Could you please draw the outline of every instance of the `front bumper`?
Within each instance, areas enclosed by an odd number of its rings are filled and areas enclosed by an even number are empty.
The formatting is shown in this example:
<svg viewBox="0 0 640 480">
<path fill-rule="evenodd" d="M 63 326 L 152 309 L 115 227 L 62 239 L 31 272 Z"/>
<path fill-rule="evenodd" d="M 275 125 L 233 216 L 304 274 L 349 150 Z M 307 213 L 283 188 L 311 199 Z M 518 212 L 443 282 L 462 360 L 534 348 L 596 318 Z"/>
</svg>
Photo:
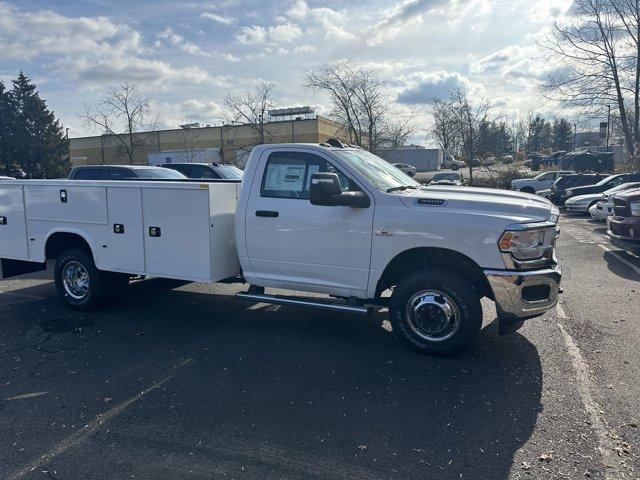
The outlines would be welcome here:
<svg viewBox="0 0 640 480">
<path fill-rule="evenodd" d="M 588 203 L 565 203 L 565 207 L 567 211 L 571 212 L 580 213 L 587 213 L 589 205 Z"/>
<path fill-rule="evenodd" d="M 499 320 L 515 322 L 542 315 L 557 304 L 561 278 L 561 268 L 556 265 L 556 267 L 530 271 L 498 270 L 484 270 L 485 274 L 493 292 Z"/>
</svg>

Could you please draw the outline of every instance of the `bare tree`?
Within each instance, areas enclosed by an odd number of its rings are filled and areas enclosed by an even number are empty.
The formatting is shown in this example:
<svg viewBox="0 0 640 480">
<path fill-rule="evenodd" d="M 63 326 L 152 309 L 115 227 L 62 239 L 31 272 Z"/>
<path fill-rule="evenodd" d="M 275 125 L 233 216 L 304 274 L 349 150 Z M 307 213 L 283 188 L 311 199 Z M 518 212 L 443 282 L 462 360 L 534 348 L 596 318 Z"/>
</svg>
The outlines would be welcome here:
<svg viewBox="0 0 640 480">
<path fill-rule="evenodd" d="M 579 108 L 585 115 L 602 118 L 607 105 L 616 105 L 621 128 L 627 149 L 637 160 L 640 137 L 639 121 L 640 117 L 640 0 L 575 0 L 572 7 L 573 17 L 571 21 L 556 25 L 544 45 L 558 59 L 559 69 L 541 88 L 545 94 L 570 106 Z M 628 104 L 633 105 L 630 116 Z"/>
<path fill-rule="evenodd" d="M 456 154 L 460 154 L 460 143 L 457 131 L 450 117 L 451 113 L 447 103 L 439 99 L 435 99 L 432 110 L 433 124 L 429 131 L 429 133 L 433 138 L 438 146 L 447 153 Z"/>
<path fill-rule="evenodd" d="M 350 142 L 374 152 L 378 146 L 384 142 L 385 123 L 387 119 L 390 102 L 385 98 L 383 89 L 385 82 L 371 69 L 351 66 L 348 62 L 343 61 L 324 65 L 308 73 L 306 77 L 306 86 L 318 92 L 322 92 L 330 96 L 332 107 L 331 116 L 345 126 L 345 133 Z"/>
<path fill-rule="evenodd" d="M 461 88 L 456 88 L 451 91 L 448 100 L 435 99 L 434 110 L 441 109 L 452 126 L 460 142 L 460 146 L 463 154 L 467 159 L 469 171 L 469 182 L 473 186 L 473 168 L 478 149 L 478 140 L 481 124 L 487 121 L 489 108 L 488 103 L 484 98 L 474 103 L 470 100 L 466 91 Z"/>
<path fill-rule="evenodd" d="M 139 95 L 136 90 L 135 83 L 125 83 L 103 95 L 100 104 L 92 108 L 85 105 L 85 113 L 80 116 L 87 126 L 100 129 L 102 133 L 111 137 L 116 144 L 116 155 L 125 158 L 129 164 L 133 164 L 136 157 L 146 146 L 149 139 L 156 129 L 157 122 L 150 120 L 150 107 L 148 99 Z"/>
<path fill-rule="evenodd" d="M 269 139 L 270 135 L 268 127 L 268 111 L 276 107 L 276 103 L 272 98 L 275 83 L 271 82 L 260 81 L 254 91 L 247 90 L 242 95 L 236 95 L 228 94 L 225 98 L 224 103 L 226 110 L 222 116 L 224 123 L 229 126 L 247 126 L 255 133 L 257 140 L 254 145 L 244 146 L 238 148 L 249 151 L 256 145 L 263 144 Z"/>
<path fill-rule="evenodd" d="M 414 121 L 415 121 L 415 115 L 409 115 L 405 116 L 394 116 L 393 119 L 388 119 L 382 124 L 377 143 L 378 147 L 398 147 L 406 145 L 410 139 L 416 132 Z"/>
<path fill-rule="evenodd" d="M 197 154 L 196 151 L 202 149 L 204 146 L 202 141 L 201 143 L 201 131 L 199 127 L 193 128 L 183 128 L 181 132 L 182 139 L 184 144 L 184 149 L 186 153 L 186 158 L 188 162 L 195 162 Z"/>
</svg>

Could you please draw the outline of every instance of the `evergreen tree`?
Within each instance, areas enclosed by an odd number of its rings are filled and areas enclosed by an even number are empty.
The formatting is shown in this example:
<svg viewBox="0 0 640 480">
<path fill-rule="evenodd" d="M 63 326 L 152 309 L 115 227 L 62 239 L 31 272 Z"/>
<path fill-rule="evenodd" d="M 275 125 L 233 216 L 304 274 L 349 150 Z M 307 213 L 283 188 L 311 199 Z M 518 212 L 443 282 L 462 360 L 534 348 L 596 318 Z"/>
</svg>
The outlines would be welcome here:
<svg viewBox="0 0 640 480">
<path fill-rule="evenodd" d="M 573 150 L 574 144 L 574 135 L 572 126 L 566 119 L 562 118 L 554 121 L 552 130 L 553 134 L 553 147 L 555 151 L 563 150 L 568 151 Z"/>
<path fill-rule="evenodd" d="M 526 150 L 531 153 L 535 152 L 539 152 L 544 149 L 548 149 L 552 147 L 552 131 L 551 124 L 543 118 L 537 115 L 529 122 L 529 125 Z"/>
<path fill-rule="evenodd" d="M 13 167 L 15 163 L 14 150 L 14 128 L 15 119 L 13 106 L 10 94 L 6 89 L 4 83 L 0 82 L 0 173 L 9 174 L 13 171 Z"/>
<path fill-rule="evenodd" d="M 69 166 L 68 141 L 63 132 L 63 128 L 53 113 L 47 107 L 45 101 L 40 98 L 35 86 L 21 70 L 17 78 L 13 83 L 13 88 L 10 93 L 11 103 L 15 117 L 14 130 L 15 144 L 15 163 L 23 169 L 29 178 L 54 178 L 64 175 Z"/>
</svg>

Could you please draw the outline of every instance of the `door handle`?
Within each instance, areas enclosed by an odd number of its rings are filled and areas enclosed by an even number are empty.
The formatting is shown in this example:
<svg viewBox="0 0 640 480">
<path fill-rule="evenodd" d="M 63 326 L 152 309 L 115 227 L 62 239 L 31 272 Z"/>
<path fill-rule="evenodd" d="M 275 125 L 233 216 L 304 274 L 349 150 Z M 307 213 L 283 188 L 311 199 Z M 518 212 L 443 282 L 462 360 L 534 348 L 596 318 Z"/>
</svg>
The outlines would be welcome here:
<svg viewBox="0 0 640 480">
<path fill-rule="evenodd" d="M 257 210 L 255 213 L 256 216 L 261 217 L 265 217 L 274 218 L 279 216 L 279 212 L 277 211 L 263 210 Z"/>
<path fill-rule="evenodd" d="M 7 217 L 5 216 L 0 216 L 0 225 L 7 225 Z"/>
</svg>

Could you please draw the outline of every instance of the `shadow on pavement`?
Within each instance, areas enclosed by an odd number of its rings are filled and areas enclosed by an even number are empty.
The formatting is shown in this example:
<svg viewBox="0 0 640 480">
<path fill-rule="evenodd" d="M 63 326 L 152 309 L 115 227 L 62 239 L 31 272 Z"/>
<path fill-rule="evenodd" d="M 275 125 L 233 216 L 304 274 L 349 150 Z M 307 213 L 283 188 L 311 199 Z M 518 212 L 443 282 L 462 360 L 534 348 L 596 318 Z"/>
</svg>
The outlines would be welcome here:
<svg viewBox="0 0 640 480">
<path fill-rule="evenodd" d="M 628 266 L 623 263 L 613 255 L 613 252 L 605 251 L 603 254 L 603 258 L 607 264 L 607 268 L 613 273 L 628 280 L 638 281 L 638 274 L 635 272 Z M 628 261 L 633 264 L 638 260 L 623 251 L 618 251 L 615 253 L 624 258 Z"/>
<path fill-rule="evenodd" d="M 41 311 L 32 328 L 47 330 L 64 346 L 69 324 L 82 322 L 83 334 L 93 338 L 69 355 L 54 356 L 48 369 L 78 369 L 80 374 L 63 384 L 39 377 L 37 389 L 53 391 L 62 398 L 77 396 L 80 404 L 99 395 L 91 389 L 91 379 L 111 378 L 115 404 L 140 391 L 141 370 L 180 358 L 193 358 L 195 362 L 84 442 L 51 462 L 58 472 L 71 472 L 74 478 L 87 478 L 99 471 L 148 478 L 196 478 L 217 478 L 223 475 L 247 478 L 367 478 L 508 479 L 515 453 L 532 434 L 541 406 L 542 372 L 537 349 L 518 333 L 497 339 L 494 325 L 484 328 L 473 350 L 455 359 L 430 358 L 412 351 L 381 326 L 384 317 L 363 318 L 239 302 L 231 296 L 235 287 L 223 286 L 226 295 L 209 295 L 214 287 L 197 285 L 174 291 L 180 282 L 151 280 L 131 285 L 116 305 L 97 313 L 68 312 L 52 295 L 21 308 Z M 67 325 L 56 329 L 63 316 Z M 35 417 L 46 412 L 31 411 Z M 28 295 L 30 288 L 17 292 Z"/>
</svg>

